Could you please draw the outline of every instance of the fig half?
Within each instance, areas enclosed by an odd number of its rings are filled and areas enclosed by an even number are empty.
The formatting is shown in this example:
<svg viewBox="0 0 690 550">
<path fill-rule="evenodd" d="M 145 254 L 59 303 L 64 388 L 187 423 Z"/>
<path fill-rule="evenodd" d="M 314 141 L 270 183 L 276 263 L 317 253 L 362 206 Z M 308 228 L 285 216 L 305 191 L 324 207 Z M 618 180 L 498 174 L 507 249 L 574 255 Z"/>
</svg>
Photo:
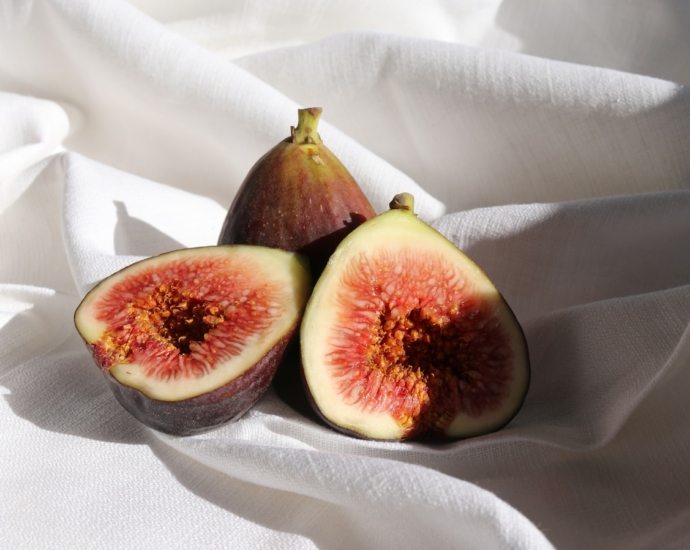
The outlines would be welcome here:
<svg viewBox="0 0 690 550">
<path fill-rule="evenodd" d="M 528 389 L 530 374 L 528 351 L 523 331 L 513 312 L 486 274 L 449 240 L 414 215 L 412 195 L 404 194 L 395 196 L 390 210 L 356 228 L 337 248 L 316 285 L 305 310 L 300 331 L 303 377 L 315 409 L 329 425 L 341 431 L 365 438 L 388 440 L 419 438 L 466 438 L 494 431 L 506 425 L 520 409 Z"/>
<path fill-rule="evenodd" d="M 291 128 L 291 135 L 272 148 L 253 165 L 239 189 L 225 219 L 217 244 L 248 244 L 272 247 L 301 253 L 308 257 L 315 281 L 339 242 L 357 226 L 377 214 L 357 183 L 335 154 L 328 149 L 319 136 L 317 130 L 322 108 L 298 109 L 298 126 Z"/>
<path fill-rule="evenodd" d="M 189 435 L 206 431 L 238 418 L 258 400 L 270 383 L 291 337 L 297 329 L 311 288 L 311 281 L 307 261 L 297 254 L 275 249 L 237 245 L 182 249 L 139 261 L 104 279 L 87 294 L 75 312 L 75 325 L 117 399 L 133 416 L 151 428 L 174 435 Z"/>
</svg>

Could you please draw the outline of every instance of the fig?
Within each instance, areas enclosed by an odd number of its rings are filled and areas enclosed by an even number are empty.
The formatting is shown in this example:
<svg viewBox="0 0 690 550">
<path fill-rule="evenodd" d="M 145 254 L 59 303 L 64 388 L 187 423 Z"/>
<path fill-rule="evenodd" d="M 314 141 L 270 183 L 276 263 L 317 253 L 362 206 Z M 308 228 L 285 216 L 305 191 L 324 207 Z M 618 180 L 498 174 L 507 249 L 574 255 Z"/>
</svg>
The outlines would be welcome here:
<svg viewBox="0 0 690 550">
<path fill-rule="evenodd" d="M 356 181 L 336 156 L 323 143 L 317 131 L 322 108 L 298 109 L 298 126 L 291 128 L 291 135 L 266 152 L 251 168 L 240 187 L 228 211 L 217 244 L 251 244 L 296 251 L 308 257 L 315 281 L 337 245 L 353 229 L 377 214 Z"/>
<path fill-rule="evenodd" d="M 156 430 L 175 435 L 190 435 L 204 432 L 239 418 L 258 400 L 270 383 L 292 337 L 296 332 L 312 286 L 307 261 L 298 254 L 265 247 L 234 245 L 180 249 L 136 262 L 106 278 L 87 293 L 75 312 L 75 325 L 120 404 L 139 421 Z"/>
<path fill-rule="evenodd" d="M 302 375 L 314 409 L 333 428 L 358 437 L 380 440 L 401 440 L 417 438 L 444 440 L 476 436 L 495 431 L 507 424 L 521 408 L 529 385 L 530 367 L 527 344 L 519 321 L 487 275 L 448 239 L 414 215 L 414 198 L 405 192 L 392 200 L 390 210 L 358 226 L 336 249 L 315 286 L 304 313 L 300 331 Z"/>
</svg>

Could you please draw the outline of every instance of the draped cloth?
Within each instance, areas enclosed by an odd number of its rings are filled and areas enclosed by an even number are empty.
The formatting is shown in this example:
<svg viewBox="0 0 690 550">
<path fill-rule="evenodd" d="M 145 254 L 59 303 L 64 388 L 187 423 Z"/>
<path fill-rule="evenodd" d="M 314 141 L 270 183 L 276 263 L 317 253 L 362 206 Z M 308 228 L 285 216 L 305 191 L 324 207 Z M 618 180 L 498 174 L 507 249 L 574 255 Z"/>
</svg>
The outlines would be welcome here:
<svg viewBox="0 0 690 550">
<path fill-rule="evenodd" d="M 610 549 L 687 548 L 690 544 L 690 121 L 690 4 L 669 0 L 566 0 L 379 1 L 85 0 L 4 0 L 0 10 L 0 546 L 11 548 L 411 548 Z M 504 429 L 488 435 L 440 444 L 364 441 L 336 433 L 270 389 L 241 420 L 203 435 L 177 439 L 145 428 L 117 403 L 76 332 L 71 317 L 84 294 L 102 278 L 139 259 L 177 248 L 215 244 L 228 207 L 250 166 L 295 126 L 297 107 L 323 107 L 319 134 L 355 177 L 378 213 L 401 190 L 415 195 L 417 213 L 465 251 L 495 282 L 524 328 L 532 361 L 532 382 L 522 410 Z"/>
</svg>

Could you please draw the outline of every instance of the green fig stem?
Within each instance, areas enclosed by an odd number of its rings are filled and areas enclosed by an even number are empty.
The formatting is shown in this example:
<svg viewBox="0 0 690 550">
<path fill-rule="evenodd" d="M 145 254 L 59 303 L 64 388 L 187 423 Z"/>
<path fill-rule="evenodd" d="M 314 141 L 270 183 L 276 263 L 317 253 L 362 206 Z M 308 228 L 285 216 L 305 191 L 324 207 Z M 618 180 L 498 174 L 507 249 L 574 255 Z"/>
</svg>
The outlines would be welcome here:
<svg viewBox="0 0 690 550">
<path fill-rule="evenodd" d="M 291 134 L 293 143 L 300 145 L 305 144 L 319 144 L 323 142 L 317 132 L 317 128 L 322 111 L 318 106 L 312 108 L 298 109 L 298 123 L 297 127 L 291 127 Z"/>
<path fill-rule="evenodd" d="M 409 211 L 414 214 L 414 197 L 409 193 L 405 192 L 403 193 L 397 194 L 389 204 L 390 210 L 396 209 Z"/>
</svg>

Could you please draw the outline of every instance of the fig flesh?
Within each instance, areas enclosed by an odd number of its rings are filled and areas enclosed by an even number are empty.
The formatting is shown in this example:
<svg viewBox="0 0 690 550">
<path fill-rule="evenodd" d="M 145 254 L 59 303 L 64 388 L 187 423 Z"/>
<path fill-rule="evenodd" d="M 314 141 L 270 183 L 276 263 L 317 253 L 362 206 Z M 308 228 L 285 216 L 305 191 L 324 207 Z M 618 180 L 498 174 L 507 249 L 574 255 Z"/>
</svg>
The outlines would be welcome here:
<svg viewBox="0 0 690 550">
<path fill-rule="evenodd" d="M 322 109 L 318 108 L 298 109 L 298 126 L 291 128 L 291 136 L 280 142 L 259 159 L 250 170 L 238 191 L 228 212 L 217 244 L 252 244 L 299 252 L 308 256 L 315 280 L 335 248 L 347 234 L 364 221 L 375 216 L 375 211 L 355 180 L 338 158 L 323 143 L 317 131 Z"/>
<path fill-rule="evenodd" d="M 206 431 L 238 418 L 258 400 L 270 383 L 292 336 L 297 330 L 311 287 L 307 261 L 298 254 L 269 248 L 236 245 L 182 249 L 139 261 L 104 279 L 86 295 L 75 312 L 75 325 L 118 400 L 132 415 L 151 428 L 174 435 L 189 435 Z"/>
<path fill-rule="evenodd" d="M 331 427 L 355 436 L 383 440 L 464 438 L 492 432 L 506 425 L 520 409 L 528 389 L 530 374 L 528 351 L 523 331 L 513 312 L 484 272 L 450 241 L 414 215 L 412 195 L 402 193 L 393 200 L 390 210 L 361 225 L 343 240 L 330 259 L 307 304 L 300 331 L 303 377 L 314 408 Z"/>
</svg>

